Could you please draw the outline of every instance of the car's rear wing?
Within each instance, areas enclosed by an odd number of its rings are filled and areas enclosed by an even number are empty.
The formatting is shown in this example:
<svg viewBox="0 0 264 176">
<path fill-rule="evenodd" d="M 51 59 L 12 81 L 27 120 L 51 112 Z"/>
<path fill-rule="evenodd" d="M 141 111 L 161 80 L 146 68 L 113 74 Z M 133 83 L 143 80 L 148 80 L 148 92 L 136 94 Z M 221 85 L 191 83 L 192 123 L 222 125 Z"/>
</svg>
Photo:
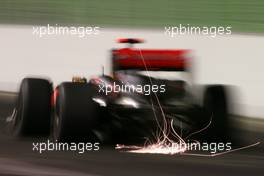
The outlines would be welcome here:
<svg viewBox="0 0 264 176">
<path fill-rule="evenodd" d="M 160 71 L 158 70 L 167 71 L 185 71 L 187 66 L 188 60 L 188 56 L 190 52 L 190 50 L 156 50 L 146 49 L 126 48 L 122 48 L 124 49 L 120 49 L 112 50 L 112 57 L 113 71 L 124 70 L 147 70 L 156 71 L 154 70 Z"/>
</svg>

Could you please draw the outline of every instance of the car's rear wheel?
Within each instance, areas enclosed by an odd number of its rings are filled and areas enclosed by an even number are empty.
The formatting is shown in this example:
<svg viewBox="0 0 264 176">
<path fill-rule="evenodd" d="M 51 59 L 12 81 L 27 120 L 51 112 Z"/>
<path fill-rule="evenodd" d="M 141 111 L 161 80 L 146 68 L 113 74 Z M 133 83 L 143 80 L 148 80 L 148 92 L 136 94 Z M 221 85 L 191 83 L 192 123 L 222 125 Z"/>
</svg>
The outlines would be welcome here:
<svg viewBox="0 0 264 176">
<path fill-rule="evenodd" d="M 228 140 L 229 140 L 229 130 L 228 125 L 229 127 L 228 118 L 229 115 L 228 110 L 228 106 L 227 91 L 225 87 L 220 85 L 213 85 L 207 87 L 204 94 L 204 107 L 205 111 L 208 115 L 209 116 L 208 121 L 208 123 L 210 119 L 210 126 L 203 132 L 207 140 L 211 141 L 220 142 L 224 142 Z"/>
<path fill-rule="evenodd" d="M 55 113 L 53 122 L 52 135 L 54 140 L 60 142 L 69 142 L 92 141 L 97 140 L 93 132 L 93 128 L 96 126 L 99 117 L 98 106 L 92 99 L 94 93 L 94 89 L 89 84 L 85 83 L 79 83 L 65 82 L 58 86 L 57 91 L 58 89 L 58 96 L 56 102 L 55 109 Z"/>
<path fill-rule="evenodd" d="M 31 78 L 26 78 L 22 80 L 19 92 L 16 106 L 14 115 L 12 121 L 12 128 L 13 132 L 16 136 L 35 135 L 41 134 L 42 135 L 48 135 L 50 131 L 51 103 L 52 84 L 47 80 L 43 79 Z"/>
</svg>

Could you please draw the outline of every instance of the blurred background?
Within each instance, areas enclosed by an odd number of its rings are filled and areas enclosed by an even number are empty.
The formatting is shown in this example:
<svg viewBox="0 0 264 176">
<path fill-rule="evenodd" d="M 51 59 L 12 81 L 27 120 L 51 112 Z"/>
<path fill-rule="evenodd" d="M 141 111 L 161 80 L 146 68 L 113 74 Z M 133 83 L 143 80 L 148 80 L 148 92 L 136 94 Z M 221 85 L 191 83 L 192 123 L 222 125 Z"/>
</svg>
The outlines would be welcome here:
<svg viewBox="0 0 264 176">
<path fill-rule="evenodd" d="M 0 5 L 0 19 L 1 53 L 1 62 L 0 89 L 7 91 L 16 91 L 20 81 L 23 77 L 30 75 L 39 76 L 48 76 L 57 84 L 65 80 L 70 80 L 73 75 L 82 75 L 87 77 L 101 73 L 101 67 L 105 66 L 106 72 L 110 72 L 109 65 L 109 52 L 112 47 L 121 47 L 115 43 L 116 39 L 122 37 L 133 37 L 146 39 L 147 43 L 139 47 L 154 48 L 182 48 L 193 49 L 195 58 L 194 64 L 195 70 L 195 76 L 197 83 L 219 83 L 237 86 L 234 110 L 237 114 L 258 117 L 264 116 L 264 104 L 261 97 L 264 86 L 262 75 L 264 75 L 263 67 L 264 21 L 264 1 L 258 0 L 249 1 L 231 0 L 187 0 L 183 1 L 177 0 L 110 0 L 77 0 L 73 1 L 69 0 L 58 1 L 50 0 L 1 0 Z M 232 36 L 219 36 L 215 38 L 208 36 L 179 36 L 172 38 L 164 35 L 164 26 L 176 26 L 180 24 L 194 26 L 232 26 Z M 100 34 L 81 38 L 74 36 L 48 35 L 41 38 L 33 34 L 33 26 L 45 26 L 48 24 L 62 26 L 100 26 Z"/>
<path fill-rule="evenodd" d="M 29 75 L 40 75 L 49 77 L 57 84 L 66 80 L 70 80 L 73 75 L 89 76 L 100 74 L 103 66 L 108 73 L 110 72 L 109 61 L 111 48 L 123 46 L 116 44 L 116 38 L 128 37 L 144 38 L 147 42 L 139 47 L 154 48 L 182 48 L 194 50 L 194 72 L 197 83 L 217 83 L 233 85 L 239 88 L 233 101 L 235 114 L 257 117 L 264 117 L 264 104 L 263 100 L 264 80 L 263 60 L 264 28 L 264 1 L 260 0 L 245 1 L 241 0 L 187 0 L 183 1 L 177 0 L 79 0 L 72 1 L 68 0 L 61 1 L 56 0 L 0 0 L 0 35 L 1 41 L 0 46 L 1 50 L 0 65 L 0 90 L 16 92 L 22 78 Z M 208 36 L 179 35 L 172 38 L 164 34 L 164 26 L 177 26 L 180 24 L 194 26 L 232 26 L 232 35 L 212 37 Z M 47 24 L 62 26 L 100 26 L 100 33 L 96 35 L 90 35 L 83 38 L 69 35 L 47 35 L 40 38 L 33 34 L 33 27 L 40 26 L 47 26 Z"/>
<path fill-rule="evenodd" d="M 138 27 L 164 27 L 164 25 L 177 24 L 188 24 L 196 26 L 203 26 L 207 25 L 211 26 L 218 25 L 226 26 L 231 25 L 233 31 L 238 32 L 262 33 L 264 29 L 264 2 L 260 0 L 243 1 L 239 0 L 184 0 L 186 1 L 178 0 L 77 0 L 73 1 L 69 0 L 61 0 L 57 1 L 51 0 L 1 0 L 0 5 L 0 22 L 3 24 L 31 24 L 35 25 L 40 24 L 74 24 L 78 25 L 83 24 L 107 26 Z"/>
<path fill-rule="evenodd" d="M 230 85 L 232 89 L 231 95 L 232 113 L 236 115 L 234 126 L 235 136 L 239 140 L 244 140 L 246 144 L 251 144 L 259 141 L 263 142 L 264 96 L 264 53 L 264 0 L 258 0 L 119 0 L 0 0 L 0 120 L 0 174 L 11 175 L 86 175 L 90 173 L 98 175 L 135 175 L 142 173 L 146 175 L 175 175 L 175 171 L 180 175 L 192 175 L 194 169 L 205 175 L 213 171 L 215 175 L 225 175 L 229 173 L 235 175 L 263 175 L 263 144 L 261 150 L 255 148 L 237 152 L 217 158 L 210 158 L 186 156 L 176 156 L 136 155 L 104 150 L 97 153 L 86 153 L 77 157 L 71 153 L 48 153 L 41 155 L 31 152 L 32 141 L 17 141 L 5 133 L 5 119 L 12 111 L 20 81 L 26 76 L 41 76 L 48 77 L 53 80 L 55 85 L 63 81 L 71 80 L 72 76 L 82 76 L 89 77 L 102 73 L 102 65 L 106 73 L 110 73 L 110 52 L 112 48 L 122 47 L 124 45 L 116 43 L 116 39 L 132 37 L 145 39 L 146 43 L 138 45 L 139 48 L 193 49 L 193 71 L 196 84 L 209 84 L 214 83 Z M 180 24 L 194 26 L 232 26 L 232 35 L 224 35 L 215 37 L 196 35 L 178 35 L 171 37 L 164 34 L 166 26 L 176 26 Z M 42 37 L 33 34 L 33 27 L 46 26 L 49 25 L 64 26 L 98 26 L 100 30 L 99 34 L 86 36 L 82 38 L 72 35 L 46 35 Z"/>
<path fill-rule="evenodd" d="M 264 87 L 263 53 L 264 35 L 264 1 L 260 0 L 247 1 L 235 0 L 187 0 L 183 1 L 177 0 L 91 0 L 62 0 L 58 1 L 52 0 L 0 0 L 0 35 L 1 41 L 0 90 L 16 92 L 20 81 L 24 76 L 35 75 L 49 76 L 56 84 L 69 79 L 74 75 L 90 76 L 100 74 L 103 66 L 108 74 L 110 70 L 109 64 L 110 52 L 111 48 L 123 46 L 116 44 L 116 38 L 128 37 L 144 38 L 147 42 L 139 47 L 154 48 L 184 48 L 194 50 L 194 72 L 197 83 L 218 83 L 232 85 L 238 87 L 233 104 L 235 113 L 242 115 L 257 117 L 264 117 L 264 104 L 262 98 Z M 164 26 L 177 26 L 180 24 L 194 26 L 232 26 L 232 35 L 215 37 L 194 35 L 179 35 L 172 38 L 164 34 Z M 90 35 L 83 38 L 70 35 L 48 35 L 41 37 L 32 34 L 35 26 L 47 26 L 47 24 L 62 26 L 97 26 L 101 29 L 99 35 Z"/>
</svg>

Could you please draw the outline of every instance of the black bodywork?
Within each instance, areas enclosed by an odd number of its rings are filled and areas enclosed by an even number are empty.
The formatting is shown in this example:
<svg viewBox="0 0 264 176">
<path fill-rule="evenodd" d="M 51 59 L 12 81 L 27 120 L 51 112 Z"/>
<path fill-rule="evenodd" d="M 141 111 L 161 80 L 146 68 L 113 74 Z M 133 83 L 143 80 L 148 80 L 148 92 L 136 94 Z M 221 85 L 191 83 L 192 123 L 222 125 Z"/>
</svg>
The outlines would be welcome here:
<svg viewBox="0 0 264 176">
<path fill-rule="evenodd" d="M 95 92 L 93 93 L 95 102 L 98 106 L 101 121 L 96 129 L 100 134 L 102 140 L 110 138 L 111 141 L 119 142 L 134 143 L 136 141 L 141 142 L 146 140 L 146 138 L 150 140 L 155 140 L 157 134 L 163 129 L 164 123 L 168 125 L 172 124 L 172 128 L 183 138 L 207 125 L 210 119 L 210 115 L 200 106 L 196 103 L 195 98 L 188 89 L 188 84 L 182 80 L 173 80 L 159 79 L 152 77 L 141 75 L 134 72 L 127 72 L 113 78 L 105 75 L 90 80 L 89 84 L 93 86 Z M 125 84 L 134 85 L 165 85 L 167 91 L 163 92 L 152 92 L 148 95 L 135 91 L 117 92 L 112 91 L 111 93 L 100 92 L 100 87 L 113 86 L 114 84 L 120 86 Z M 123 99 L 127 99 L 133 101 L 133 103 L 129 102 L 119 103 Z"/>
</svg>

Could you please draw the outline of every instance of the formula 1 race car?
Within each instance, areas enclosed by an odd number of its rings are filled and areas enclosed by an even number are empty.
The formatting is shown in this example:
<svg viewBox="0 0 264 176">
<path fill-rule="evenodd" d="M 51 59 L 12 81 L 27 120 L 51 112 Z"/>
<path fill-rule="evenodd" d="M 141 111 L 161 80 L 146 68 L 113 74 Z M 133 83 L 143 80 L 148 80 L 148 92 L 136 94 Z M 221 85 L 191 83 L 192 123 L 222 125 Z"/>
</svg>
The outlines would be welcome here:
<svg viewBox="0 0 264 176">
<path fill-rule="evenodd" d="M 193 83 L 189 65 L 191 64 L 190 59 L 190 50 L 157 50 L 133 48 L 132 45 L 143 41 L 138 39 L 120 39 L 119 43 L 127 43 L 132 46 L 119 49 L 112 49 L 112 72 L 111 76 L 102 74 L 89 80 L 81 77 L 74 77 L 71 82 L 64 82 L 60 84 L 53 89 L 53 85 L 50 80 L 35 78 L 24 78 L 21 84 L 16 106 L 11 121 L 13 131 L 15 135 L 25 135 L 50 134 L 54 140 L 66 142 L 75 141 L 83 141 L 118 142 L 129 143 L 143 140 L 147 137 L 151 137 L 155 133 L 160 130 L 164 123 L 170 123 L 180 136 L 187 136 L 198 131 L 202 131 L 196 137 L 206 136 L 206 138 L 213 141 L 220 140 L 226 140 L 228 129 L 228 113 L 227 90 L 223 85 L 209 85 L 205 86 L 201 89 L 197 89 L 198 86 Z"/>
</svg>

